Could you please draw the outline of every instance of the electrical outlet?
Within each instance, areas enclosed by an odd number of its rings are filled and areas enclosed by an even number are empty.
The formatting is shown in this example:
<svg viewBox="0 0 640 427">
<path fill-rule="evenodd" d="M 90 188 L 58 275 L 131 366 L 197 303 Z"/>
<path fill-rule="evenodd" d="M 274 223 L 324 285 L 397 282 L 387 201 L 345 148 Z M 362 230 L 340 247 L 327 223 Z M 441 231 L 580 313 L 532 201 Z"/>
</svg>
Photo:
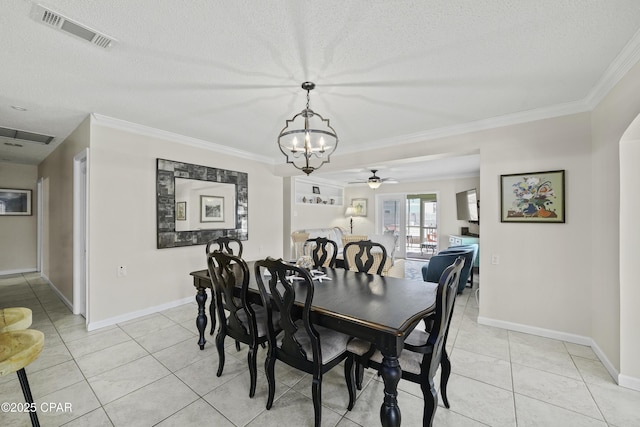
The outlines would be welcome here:
<svg viewBox="0 0 640 427">
<path fill-rule="evenodd" d="M 127 267 L 123 265 L 119 266 L 118 265 L 117 272 L 118 277 L 123 277 L 127 275 Z"/>
<path fill-rule="evenodd" d="M 498 265 L 500 262 L 500 256 L 496 254 L 493 254 L 491 258 L 491 263 L 494 265 Z"/>
</svg>

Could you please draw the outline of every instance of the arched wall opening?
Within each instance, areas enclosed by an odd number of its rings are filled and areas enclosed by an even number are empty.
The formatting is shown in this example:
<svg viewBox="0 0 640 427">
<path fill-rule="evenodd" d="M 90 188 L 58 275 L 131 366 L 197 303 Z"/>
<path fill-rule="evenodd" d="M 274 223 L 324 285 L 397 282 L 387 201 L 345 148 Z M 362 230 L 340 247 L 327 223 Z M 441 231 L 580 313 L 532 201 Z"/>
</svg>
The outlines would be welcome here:
<svg viewBox="0 0 640 427">
<path fill-rule="evenodd" d="M 639 272 L 637 266 L 640 250 L 638 249 L 640 232 L 640 155 L 640 114 L 631 123 L 620 140 L 620 294 L 620 370 L 619 385 L 640 390 L 640 330 L 638 326 L 640 322 L 640 295 Z"/>
</svg>

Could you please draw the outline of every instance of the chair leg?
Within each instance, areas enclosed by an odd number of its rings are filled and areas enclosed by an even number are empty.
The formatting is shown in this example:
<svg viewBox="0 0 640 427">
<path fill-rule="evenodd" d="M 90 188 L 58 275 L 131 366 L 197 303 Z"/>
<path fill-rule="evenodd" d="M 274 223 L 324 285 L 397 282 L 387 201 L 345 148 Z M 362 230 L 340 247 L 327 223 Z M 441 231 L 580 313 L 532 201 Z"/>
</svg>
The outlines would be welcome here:
<svg viewBox="0 0 640 427">
<path fill-rule="evenodd" d="M 30 389 L 25 369 L 23 368 L 19 370 L 18 369 L 17 373 L 24 396 L 27 403 L 32 404 L 34 403 L 32 395 Z M 33 427 L 38 427 L 40 426 L 36 411 L 30 411 L 29 413 L 31 421 Z"/>
<path fill-rule="evenodd" d="M 423 394 L 424 401 L 423 424 L 424 427 L 431 427 L 435 416 L 435 411 L 437 407 L 437 392 L 433 383 L 433 380 L 430 378 L 428 382 L 422 382 L 421 387 Z"/>
<path fill-rule="evenodd" d="M 272 406 L 273 402 L 275 393 L 275 379 L 274 368 L 276 359 L 274 355 L 268 353 L 265 363 L 265 370 L 267 378 L 268 384 L 268 397 L 266 407 L 268 411 Z"/>
<path fill-rule="evenodd" d="M 211 324 L 210 335 L 213 335 L 215 330 L 216 324 L 216 319 L 215 298 L 215 294 L 213 291 L 210 305 L 209 309 L 209 313 L 211 320 Z"/>
<path fill-rule="evenodd" d="M 226 334 L 225 326 L 221 322 L 220 329 L 216 337 L 216 346 L 218 351 L 219 359 L 219 365 L 217 373 L 217 377 L 221 377 L 224 367 L 225 361 L 224 346 L 224 342 Z"/>
<path fill-rule="evenodd" d="M 447 395 L 447 386 L 451 371 L 451 363 L 445 348 L 443 348 L 441 359 L 441 366 L 440 389 L 440 393 L 442 397 L 444 406 L 449 409 L 450 407 Z"/>
<path fill-rule="evenodd" d="M 349 355 L 345 361 L 344 368 L 344 373 L 349 395 L 349 399 L 348 408 L 349 411 L 353 409 L 355 402 L 356 389 L 355 384 L 354 355 Z"/>
<path fill-rule="evenodd" d="M 314 427 L 321 427 L 321 409 L 322 411 L 321 402 L 322 374 L 318 378 L 314 378 L 312 382 L 312 397 L 314 408 L 314 422 L 315 420 Z"/>
<path fill-rule="evenodd" d="M 250 398 L 254 397 L 256 388 L 257 378 L 257 365 L 256 360 L 257 350 L 257 346 L 258 345 L 254 344 L 250 346 L 248 353 L 248 363 L 250 375 L 250 391 L 249 396 Z"/>
</svg>

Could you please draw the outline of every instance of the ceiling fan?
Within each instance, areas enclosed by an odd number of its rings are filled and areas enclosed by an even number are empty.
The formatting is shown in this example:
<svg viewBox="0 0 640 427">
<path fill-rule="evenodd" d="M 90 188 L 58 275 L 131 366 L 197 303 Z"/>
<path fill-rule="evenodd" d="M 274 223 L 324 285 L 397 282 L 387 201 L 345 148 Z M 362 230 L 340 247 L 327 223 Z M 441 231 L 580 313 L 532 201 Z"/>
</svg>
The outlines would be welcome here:
<svg viewBox="0 0 640 427">
<path fill-rule="evenodd" d="M 371 169 L 372 175 L 365 181 L 357 181 L 349 182 L 349 184 L 364 183 L 368 184 L 371 189 L 377 189 L 383 182 L 390 183 L 398 183 L 397 179 L 389 178 L 381 178 L 376 175 L 377 169 Z"/>
</svg>

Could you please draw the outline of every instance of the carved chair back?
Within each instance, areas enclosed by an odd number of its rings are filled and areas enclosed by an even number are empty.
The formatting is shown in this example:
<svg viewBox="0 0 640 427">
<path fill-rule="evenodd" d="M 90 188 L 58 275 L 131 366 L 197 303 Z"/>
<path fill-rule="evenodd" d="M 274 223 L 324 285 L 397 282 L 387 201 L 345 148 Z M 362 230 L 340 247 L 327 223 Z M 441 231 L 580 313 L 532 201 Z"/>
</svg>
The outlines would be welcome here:
<svg viewBox="0 0 640 427">
<path fill-rule="evenodd" d="M 320 237 L 316 238 L 307 239 L 305 243 L 305 253 L 310 253 L 314 263 L 314 267 L 334 267 L 336 262 L 338 247 L 336 242 L 327 238 Z"/>
<path fill-rule="evenodd" d="M 215 250 L 207 255 L 207 264 L 215 295 L 216 310 L 220 322 L 221 332 L 237 339 L 244 337 L 248 339 L 255 334 L 257 329 L 254 309 L 247 301 L 249 278 L 249 271 L 246 262 L 239 257 L 219 250 Z M 243 318 L 248 319 L 249 331 L 241 320 Z M 238 287 L 240 292 L 236 294 Z M 225 310 L 229 313 L 227 317 Z"/>
<path fill-rule="evenodd" d="M 219 237 L 208 242 L 205 249 L 206 254 L 210 253 L 212 249 L 216 250 L 216 248 L 212 248 L 213 245 L 217 245 L 217 250 L 225 252 L 234 255 L 236 255 L 240 258 L 242 258 L 243 246 L 242 242 L 237 238 L 222 236 L 224 237 Z"/>
<path fill-rule="evenodd" d="M 345 268 L 349 270 L 373 274 L 381 274 L 386 263 L 387 257 L 387 253 L 384 245 L 368 240 L 352 242 L 346 244 L 343 251 L 345 264 Z"/>
<path fill-rule="evenodd" d="M 294 320 L 301 318 L 304 331 L 305 338 L 310 340 L 313 360 L 320 364 L 322 359 L 321 355 L 319 335 L 311 323 L 310 314 L 314 291 L 313 280 L 305 269 L 286 263 L 280 259 L 268 258 L 255 263 L 255 271 L 258 287 L 260 291 L 264 306 L 267 307 L 267 322 L 270 351 L 275 351 L 277 358 L 289 362 L 294 366 L 299 365 L 305 366 L 309 369 L 310 362 L 303 347 L 298 341 L 296 334 L 300 328 L 300 323 Z M 280 323 L 283 333 L 276 343 L 276 333 L 272 320 L 274 310 L 280 312 Z M 300 314 L 295 306 L 296 292 L 306 292 L 304 305 Z M 263 275 L 265 271 L 269 272 L 263 280 Z M 295 281 L 291 278 L 295 276 Z"/>
</svg>

